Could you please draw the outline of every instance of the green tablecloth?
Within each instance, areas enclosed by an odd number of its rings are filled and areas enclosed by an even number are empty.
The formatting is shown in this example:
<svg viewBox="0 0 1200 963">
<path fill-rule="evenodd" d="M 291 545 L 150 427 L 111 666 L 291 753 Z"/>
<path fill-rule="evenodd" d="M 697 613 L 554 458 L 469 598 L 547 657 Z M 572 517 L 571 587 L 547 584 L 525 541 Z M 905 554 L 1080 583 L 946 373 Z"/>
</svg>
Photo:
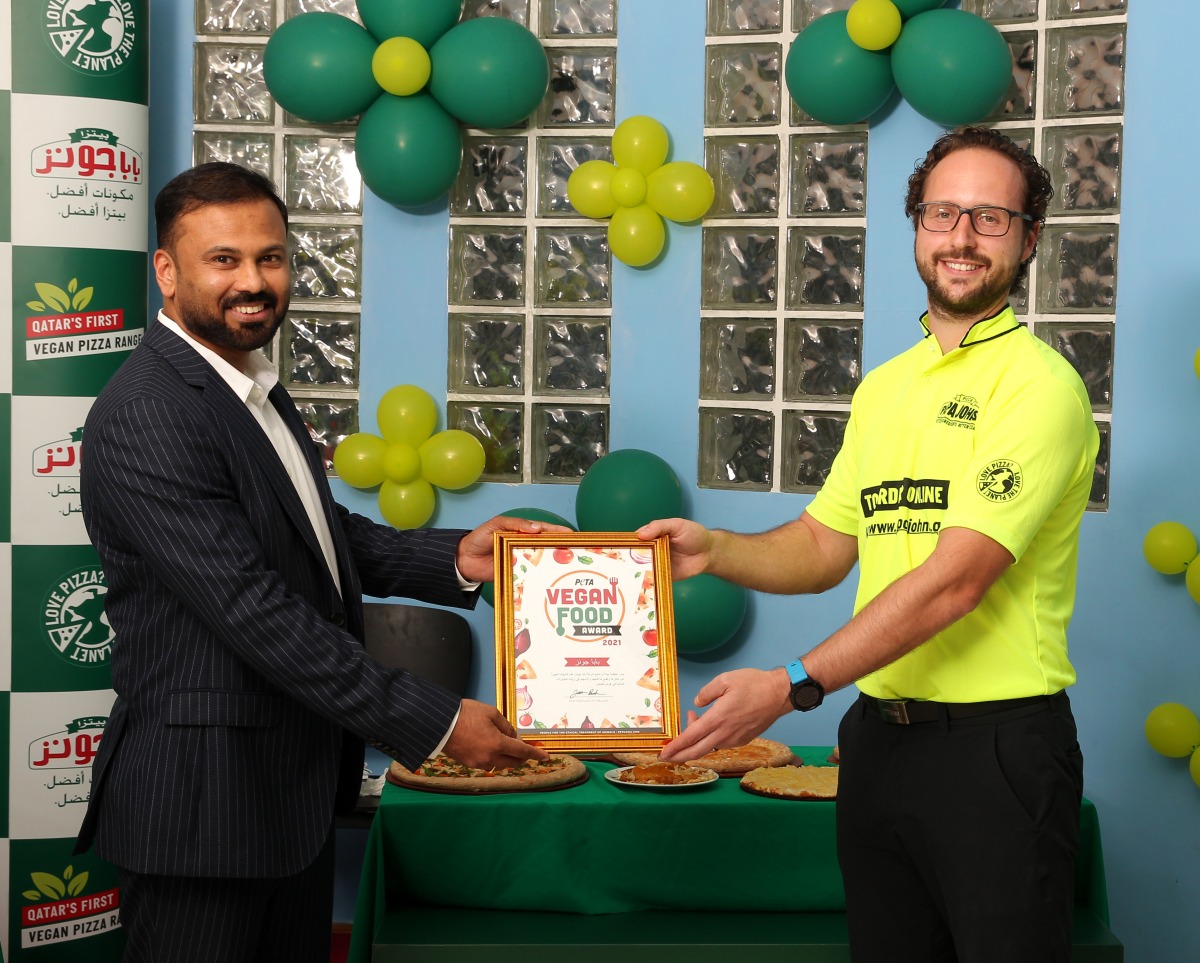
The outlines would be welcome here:
<svg viewBox="0 0 1200 963">
<path fill-rule="evenodd" d="M 658 791 L 617 787 L 602 777 L 611 764 L 588 761 L 589 782 L 563 791 L 463 797 L 386 786 L 370 832 L 360 885 L 350 953 L 351 963 L 367 963 L 377 923 L 388 905 L 423 903 L 476 908 L 540 910 L 596 914 L 662 909 L 730 911 L 812 911 L 844 909 L 842 882 L 836 859 L 833 802 L 776 800 L 750 795 L 733 778 L 695 789 Z M 1080 898 L 1108 920 L 1099 832 L 1094 807 L 1085 799 L 1078 881 Z M 824 764 L 829 747 L 797 747 L 794 752 L 808 764 Z"/>
</svg>

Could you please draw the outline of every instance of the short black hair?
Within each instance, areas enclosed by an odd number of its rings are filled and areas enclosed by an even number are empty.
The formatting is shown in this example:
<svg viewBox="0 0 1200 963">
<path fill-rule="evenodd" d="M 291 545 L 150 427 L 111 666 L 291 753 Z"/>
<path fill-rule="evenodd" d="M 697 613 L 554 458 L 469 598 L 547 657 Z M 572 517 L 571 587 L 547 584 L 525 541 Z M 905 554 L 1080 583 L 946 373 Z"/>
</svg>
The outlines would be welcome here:
<svg viewBox="0 0 1200 963">
<path fill-rule="evenodd" d="M 918 204 L 922 202 L 927 178 L 935 166 L 952 152 L 971 148 L 991 150 L 1011 160 L 1020 171 L 1026 189 L 1021 212 L 1033 217 L 1033 223 L 1042 223 L 1054 191 L 1050 175 L 1031 153 L 1000 132 L 990 128 L 975 126 L 960 126 L 945 133 L 936 141 L 908 179 L 905 212 L 916 229 L 918 217 Z M 1028 271 L 1028 267 L 1037 247 L 1022 264 L 1013 283 L 1013 290 L 1017 289 Z M 1027 232 L 1033 225 L 1026 222 Z"/>
<path fill-rule="evenodd" d="M 176 240 L 179 218 L 204 206 L 245 203 L 265 199 L 273 202 L 281 214 L 285 227 L 288 222 L 287 211 L 271 180 L 254 171 L 229 162 L 210 162 L 193 167 L 177 175 L 160 190 L 154 205 L 158 247 L 170 251 Z"/>
</svg>

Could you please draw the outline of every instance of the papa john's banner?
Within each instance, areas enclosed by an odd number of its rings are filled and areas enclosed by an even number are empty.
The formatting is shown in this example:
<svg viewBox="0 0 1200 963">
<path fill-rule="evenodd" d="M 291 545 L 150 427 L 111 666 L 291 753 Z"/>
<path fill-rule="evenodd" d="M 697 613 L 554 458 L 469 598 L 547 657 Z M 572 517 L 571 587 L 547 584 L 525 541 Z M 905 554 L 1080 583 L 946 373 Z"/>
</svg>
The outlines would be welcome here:
<svg viewBox="0 0 1200 963">
<path fill-rule="evenodd" d="M 147 320 L 148 0 L 0 0 L 0 298 L 9 305 L 6 331 L 0 332 L 0 447 L 8 468 L 0 473 L 0 777 L 0 873 L 8 910 L 0 916 L 0 944 L 6 961 L 116 961 L 124 950 L 116 870 L 92 854 L 72 855 L 73 843 L 91 792 L 93 763 L 113 701 L 109 660 L 114 633 L 105 616 L 106 581 L 81 519 L 80 461 L 85 441 L 83 425 L 95 396 L 143 336 Z"/>
</svg>

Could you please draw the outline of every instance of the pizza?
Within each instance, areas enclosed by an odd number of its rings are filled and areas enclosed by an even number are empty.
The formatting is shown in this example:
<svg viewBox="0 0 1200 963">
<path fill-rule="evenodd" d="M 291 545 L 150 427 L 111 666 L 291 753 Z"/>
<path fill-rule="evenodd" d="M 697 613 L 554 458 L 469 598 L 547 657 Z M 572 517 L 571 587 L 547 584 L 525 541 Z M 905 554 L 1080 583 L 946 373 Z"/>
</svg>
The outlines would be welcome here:
<svg viewBox="0 0 1200 963">
<path fill-rule="evenodd" d="M 693 784 L 713 781 L 717 776 L 712 770 L 684 764 L 655 762 L 647 764 L 637 765 L 617 771 L 616 779 L 621 782 L 656 786 Z"/>
<path fill-rule="evenodd" d="M 515 792 L 565 787 L 586 780 L 588 772 L 583 763 L 572 755 L 554 755 L 548 761 L 528 760 L 514 767 L 486 770 L 469 767 L 442 753 L 427 760 L 413 772 L 395 760 L 388 769 L 389 781 L 407 787 L 446 792 L 479 793 Z"/>
<path fill-rule="evenodd" d="M 661 684 L 659 678 L 659 671 L 657 666 L 653 666 L 647 670 L 637 681 L 637 685 L 657 691 L 661 691 Z"/>
<path fill-rule="evenodd" d="M 792 764 L 797 760 L 789 747 L 782 743 L 764 738 L 756 738 L 744 746 L 718 749 L 695 759 L 686 760 L 687 765 L 704 767 L 726 776 L 741 775 L 759 767 L 776 767 Z M 612 754 L 612 759 L 622 765 L 638 765 L 657 761 L 659 753 L 654 751 L 644 752 L 617 752 Z"/>
<path fill-rule="evenodd" d="M 839 768 L 834 766 L 789 766 L 755 769 L 742 777 L 740 784 L 743 789 L 757 795 L 796 800 L 834 800 L 837 794 Z"/>
</svg>

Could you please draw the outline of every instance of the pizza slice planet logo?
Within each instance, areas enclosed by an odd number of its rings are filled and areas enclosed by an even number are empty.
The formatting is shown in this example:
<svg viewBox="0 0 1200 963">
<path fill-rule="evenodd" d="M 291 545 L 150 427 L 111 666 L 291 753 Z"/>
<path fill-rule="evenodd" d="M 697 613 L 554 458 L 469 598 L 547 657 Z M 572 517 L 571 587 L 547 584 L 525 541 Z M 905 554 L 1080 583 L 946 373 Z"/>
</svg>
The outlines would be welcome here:
<svg viewBox="0 0 1200 963">
<path fill-rule="evenodd" d="M 993 502 L 1009 502 L 1020 494 L 1023 482 L 1020 466 L 1014 461 L 1007 459 L 999 459 L 991 463 L 981 470 L 977 478 L 977 490 L 982 497 Z"/>
<path fill-rule="evenodd" d="M 108 663 L 111 653 L 111 645 L 115 634 L 105 615 L 104 606 L 107 587 L 104 572 L 99 566 L 88 566 L 68 573 L 61 577 L 45 597 L 42 612 L 44 630 L 55 651 L 63 658 L 76 665 L 95 665 Z"/>
<path fill-rule="evenodd" d="M 85 893 L 89 877 L 88 871 L 76 873 L 69 865 L 58 874 L 38 871 L 30 873 L 31 887 L 21 893 L 28 904 L 21 907 L 21 949 L 29 949 L 78 939 L 119 928 L 119 890 L 115 888 L 92 894 Z"/>
<path fill-rule="evenodd" d="M 76 70 L 95 75 L 105 75 L 115 73 L 124 67 L 137 42 L 139 25 L 131 3 L 126 0 L 45 0 L 43 26 L 51 46 L 64 63 Z"/>
</svg>

